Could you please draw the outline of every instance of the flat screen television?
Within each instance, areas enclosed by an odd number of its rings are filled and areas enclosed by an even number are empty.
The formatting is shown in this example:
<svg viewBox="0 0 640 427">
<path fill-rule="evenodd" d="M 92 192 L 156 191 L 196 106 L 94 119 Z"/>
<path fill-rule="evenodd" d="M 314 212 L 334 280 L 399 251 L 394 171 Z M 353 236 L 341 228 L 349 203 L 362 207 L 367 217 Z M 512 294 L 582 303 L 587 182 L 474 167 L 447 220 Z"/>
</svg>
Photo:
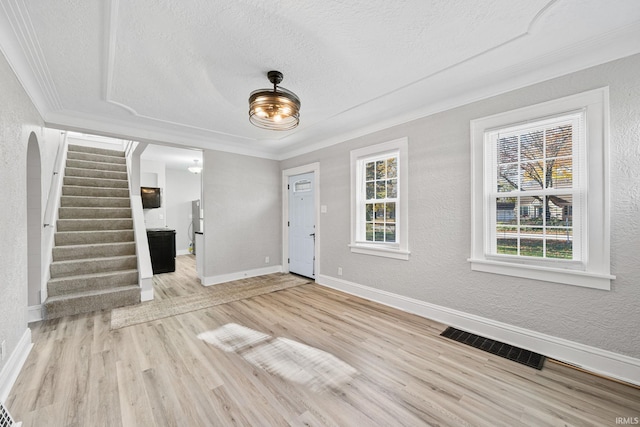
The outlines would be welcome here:
<svg viewBox="0 0 640 427">
<path fill-rule="evenodd" d="M 157 208 L 161 207 L 161 192 L 160 188 L 152 187 L 141 187 L 140 193 L 142 201 L 143 209 L 148 209 Z"/>
</svg>

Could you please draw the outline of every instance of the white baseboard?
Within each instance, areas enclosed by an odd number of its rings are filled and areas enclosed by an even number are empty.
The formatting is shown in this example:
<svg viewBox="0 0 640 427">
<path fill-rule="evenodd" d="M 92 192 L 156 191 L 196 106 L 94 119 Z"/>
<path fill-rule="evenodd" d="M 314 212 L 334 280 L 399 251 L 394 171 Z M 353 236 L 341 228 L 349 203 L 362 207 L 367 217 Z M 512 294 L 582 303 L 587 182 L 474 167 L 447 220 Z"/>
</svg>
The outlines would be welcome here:
<svg viewBox="0 0 640 427">
<path fill-rule="evenodd" d="M 150 301 L 154 299 L 153 277 L 148 277 L 146 278 L 139 278 L 140 283 L 141 287 L 141 302 Z"/>
<path fill-rule="evenodd" d="M 205 286 L 209 286 L 245 278 L 254 277 L 264 275 L 277 273 L 282 272 L 282 265 L 276 265 L 267 267 L 231 273 L 221 275 L 211 276 L 206 276 L 201 279 L 202 284 Z"/>
<path fill-rule="evenodd" d="M 177 250 L 176 253 L 177 256 L 188 255 L 192 254 L 191 253 L 188 249 L 180 249 L 182 250 Z"/>
<path fill-rule="evenodd" d="M 635 358 L 541 333 L 430 303 L 324 275 L 318 275 L 316 282 L 319 284 L 427 318 L 482 336 L 539 353 L 551 358 L 574 365 L 586 370 L 640 386 L 640 359 Z"/>
<path fill-rule="evenodd" d="M 31 341 L 31 331 L 28 327 L 23 334 L 16 347 L 8 359 L 6 363 L 0 372 L 0 401 L 5 402 L 29 354 L 33 345 Z"/>
<path fill-rule="evenodd" d="M 29 306 L 28 309 L 27 322 L 30 323 L 39 321 L 44 320 L 43 311 L 43 305 L 39 304 L 34 306 Z"/>
</svg>

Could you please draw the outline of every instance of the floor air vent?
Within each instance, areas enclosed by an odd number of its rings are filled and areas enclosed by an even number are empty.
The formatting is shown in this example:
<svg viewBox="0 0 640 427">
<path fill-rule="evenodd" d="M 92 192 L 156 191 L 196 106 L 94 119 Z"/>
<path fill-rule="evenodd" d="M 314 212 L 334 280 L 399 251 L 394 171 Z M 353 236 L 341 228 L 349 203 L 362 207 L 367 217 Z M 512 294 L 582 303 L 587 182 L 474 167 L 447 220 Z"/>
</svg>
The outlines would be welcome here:
<svg viewBox="0 0 640 427">
<path fill-rule="evenodd" d="M 449 326 L 441 335 L 445 337 L 471 346 L 530 367 L 541 370 L 544 364 L 545 356 L 510 345 L 469 333 Z"/>
<path fill-rule="evenodd" d="M 14 422 L 10 415 L 8 411 L 5 407 L 3 403 L 0 402 L 0 427 L 18 427 L 22 425 L 22 423 L 14 423 Z"/>
</svg>

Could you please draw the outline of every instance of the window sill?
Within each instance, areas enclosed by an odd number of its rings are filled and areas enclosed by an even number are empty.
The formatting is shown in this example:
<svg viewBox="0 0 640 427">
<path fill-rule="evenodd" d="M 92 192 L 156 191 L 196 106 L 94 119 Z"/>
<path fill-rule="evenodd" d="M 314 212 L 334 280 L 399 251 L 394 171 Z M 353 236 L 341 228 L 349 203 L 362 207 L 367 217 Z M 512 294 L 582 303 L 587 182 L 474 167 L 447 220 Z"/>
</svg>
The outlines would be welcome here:
<svg viewBox="0 0 640 427">
<path fill-rule="evenodd" d="M 611 290 L 611 280 L 615 280 L 615 276 L 608 274 L 595 273 L 576 270 L 546 267 L 482 259 L 467 259 L 471 264 L 471 270 L 530 279 L 565 284 L 596 289 L 607 290 Z"/>
<path fill-rule="evenodd" d="M 384 247 L 377 247 L 368 245 L 356 244 L 349 244 L 350 249 L 352 253 L 356 253 L 375 256 L 397 259 L 404 260 L 408 260 L 409 258 L 410 252 L 405 250 L 400 249 L 396 249 Z"/>
</svg>

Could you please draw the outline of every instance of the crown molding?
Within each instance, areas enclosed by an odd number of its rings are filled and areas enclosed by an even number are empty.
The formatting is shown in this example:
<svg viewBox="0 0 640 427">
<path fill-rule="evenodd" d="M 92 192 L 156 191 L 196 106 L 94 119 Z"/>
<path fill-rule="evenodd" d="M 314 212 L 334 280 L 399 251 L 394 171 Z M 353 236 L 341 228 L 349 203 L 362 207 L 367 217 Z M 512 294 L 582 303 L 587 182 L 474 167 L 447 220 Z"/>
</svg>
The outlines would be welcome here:
<svg viewBox="0 0 640 427">
<path fill-rule="evenodd" d="M 202 135 L 197 135 L 177 130 L 171 131 L 133 124 L 127 121 L 118 121 L 100 116 L 71 111 L 55 111 L 44 116 L 45 124 L 50 127 L 85 133 L 94 133 L 104 136 L 121 139 L 152 143 L 164 143 L 180 147 L 214 150 L 255 157 L 278 160 L 277 155 L 265 149 L 257 149 L 253 147 L 248 147 L 231 142 Z"/>
<path fill-rule="evenodd" d="M 41 116 L 48 111 L 63 109 L 63 105 L 51 76 L 47 62 L 34 29 L 24 0 L 3 0 L 1 5 L 7 24 L 2 32 L 2 40 L 13 40 L 15 43 L 4 43 L 1 49 Z"/>
</svg>

